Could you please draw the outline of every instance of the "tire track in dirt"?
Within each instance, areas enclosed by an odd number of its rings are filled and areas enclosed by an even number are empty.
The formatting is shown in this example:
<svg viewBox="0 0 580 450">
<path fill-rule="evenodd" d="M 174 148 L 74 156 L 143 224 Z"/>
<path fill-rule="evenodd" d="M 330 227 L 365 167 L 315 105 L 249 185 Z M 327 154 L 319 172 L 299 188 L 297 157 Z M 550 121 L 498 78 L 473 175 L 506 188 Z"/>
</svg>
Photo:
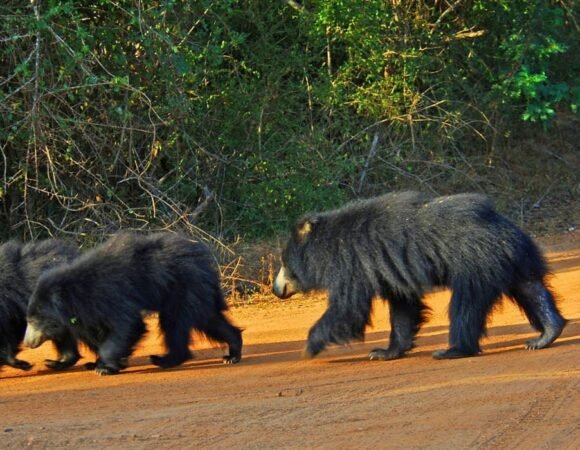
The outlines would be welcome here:
<svg viewBox="0 0 580 450">
<path fill-rule="evenodd" d="M 561 410 L 563 405 L 570 401 L 570 398 L 577 394 L 580 388 L 580 374 L 577 372 L 571 374 L 564 372 L 561 377 L 556 376 L 557 382 L 551 384 L 548 388 L 541 391 L 537 391 L 537 397 L 532 400 L 527 409 L 504 425 L 499 431 L 495 431 L 494 435 L 486 439 L 482 442 L 476 441 L 469 447 L 481 450 L 495 449 L 502 448 L 525 448 L 524 441 L 530 438 L 530 432 L 535 428 L 534 425 L 548 423 L 552 422 L 557 411 Z M 580 426 L 576 425 L 576 431 L 580 430 Z M 575 378 L 570 379 L 566 379 L 571 376 Z M 549 445 L 548 448 L 554 448 Z"/>
</svg>

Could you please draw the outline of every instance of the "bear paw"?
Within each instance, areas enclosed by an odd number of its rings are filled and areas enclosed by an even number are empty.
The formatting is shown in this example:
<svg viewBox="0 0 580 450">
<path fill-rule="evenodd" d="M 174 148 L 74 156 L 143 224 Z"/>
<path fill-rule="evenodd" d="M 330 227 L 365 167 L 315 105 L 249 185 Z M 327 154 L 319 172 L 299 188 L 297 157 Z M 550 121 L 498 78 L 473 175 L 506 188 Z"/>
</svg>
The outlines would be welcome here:
<svg viewBox="0 0 580 450">
<path fill-rule="evenodd" d="M 545 348 L 549 346 L 559 337 L 563 330 L 566 324 L 566 321 L 560 321 L 562 322 L 555 325 L 546 326 L 543 332 L 539 337 L 528 340 L 525 346 L 525 348 L 529 350 L 533 350 Z"/>
<path fill-rule="evenodd" d="M 534 338 L 527 341 L 525 345 L 525 349 L 528 350 L 535 350 L 543 348 L 541 345 L 541 337 L 537 337 L 539 338 Z"/>
<path fill-rule="evenodd" d="M 235 364 L 241 361 L 241 356 L 235 356 L 227 355 L 223 357 L 223 363 L 226 364 Z"/>
<path fill-rule="evenodd" d="M 122 358 L 115 367 L 106 365 L 99 357 L 95 362 L 89 363 L 84 364 L 85 369 L 89 370 L 93 370 L 99 375 L 111 375 L 118 374 L 120 370 L 127 367 L 127 358 Z"/>
<path fill-rule="evenodd" d="M 303 358 L 306 359 L 311 359 L 315 357 L 325 349 L 326 345 L 325 343 L 318 342 L 314 340 L 309 340 L 306 346 L 303 351 Z"/>
<path fill-rule="evenodd" d="M 433 358 L 441 360 L 444 359 L 456 359 L 468 357 L 477 356 L 477 352 L 471 352 L 463 351 L 454 347 L 444 350 L 439 350 L 432 353 Z"/>
<path fill-rule="evenodd" d="M 309 346 L 306 346 L 303 351 L 302 355 L 304 359 L 313 359 L 320 351 L 315 350 Z"/>
<path fill-rule="evenodd" d="M 56 360 L 47 359 L 43 362 L 45 362 L 45 366 L 51 369 L 58 370 L 63 370 L 71 367 L 75 365 L 78 360 L 78 358 L 74 359 L 70 359 Z"/>
<path fill-rule="evenodd" d="M 17 369 L 28 371 L 32 369 L 33 365 L 23 360 L 15 359 L 14 359 L 12 363 L 9 363 L 9 365 Z"/>
<path fill-rule="evenodd" d="M 376 348 L 371 351 L 368 356 L 370 360 L 377 360 L 381 361 L 392 360 L 401 358 L 405 353 L 399 349 L 395 348 L 390 348 L 386 349 Z"/>
<path fill-rule="evenodd" d="M 95 370 L 99 367 L 100 367 L 104 366 L 99 357 L 95 362 L 93 362 L 85 363 L 84 366 L 86 370 Z M 123 357 L 118 361 L 117 365 L 119 368 L 119 370 L 126 369 L 128 366 L 128 359 L 127 357 Z"/>
<path fill-rule="evenodd" d="M 114 375 L 119 373 L 119 369 L 107 366 L 102 365 L 95 368 L 95 372 L 96 374 L 101 376 Z"/>
<path fill-rule="evenodd" d="M 192 358 L 191 354 L 187 355 L 180 356 L 176 356 L 171 354 L 169 354 L 162 356 L 154 355 L 150 355 L 150 360 L 152 364 L 162 368 L 170 368 L 175 367 L 180 365 L 186 361 Z"/>
</svg>

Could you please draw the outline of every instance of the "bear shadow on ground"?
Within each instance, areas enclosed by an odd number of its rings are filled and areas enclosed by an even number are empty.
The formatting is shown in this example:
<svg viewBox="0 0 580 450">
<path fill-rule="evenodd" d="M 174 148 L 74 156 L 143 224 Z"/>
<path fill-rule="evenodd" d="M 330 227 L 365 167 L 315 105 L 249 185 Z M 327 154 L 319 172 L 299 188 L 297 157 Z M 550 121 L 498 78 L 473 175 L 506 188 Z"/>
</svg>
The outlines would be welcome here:
<svg viewBox="0 0 580 450">
<path fill-rule="evenodd" d="M 154 366 L 150 361 L 149 356 L 139 356 L 130 358 L 127 373 L 137 374 L 156 373 L 163 372 L 163 373 L 187 371 L 204 368 L 221 368 L 228 369 L 228 365 L 223 363 L 223 355 L 212 356 L 207 358 L 201 354 L 204 350 L 195 353 L 193 359 L 186 362 L 179 366 L 164 369 Z"/>
<path fill-rule="evenodd" d="M 483 352 L 481 356 L 489 356 L 488 350 L 494 350 L 494 354 L 519 351 L 524 351 L 525 342 L 537 333 L 527 323 L 513 325 L 493 326 L 488 327 L 489 338 L 485 338 L 482 344 Z M 374 347 L 387 347 L 389 330 L 375 331 L 366 334 L 366 341 L 356 342 L 342 346 L 331 346 L 328 350 L 321 354 L 319 358 L 335 358 L 324 362 L 341 363 L 368 361 L 367 353 Z M 258 363 L 265 360 L 269 362 L 290 360 L 295 358 L 291 355 L 297 354 L 300 359 L 307 340 L 280 343 L 247 345 L 247 354 L 245 363 Z M 424 326 L 418 337 L 416 346 L 407 357 L 431 357 L 432 349 L 423 349 L 423 347 L 446 346 L 448 342 L 448 326 Z M 580 319 L 574 319 L 569 321 L 561 336 L 560 340 L 555 342 L 552 347 L 568 346 L 580 343 Z M 527 335 L 509 340 L 501 340 L 504 335 Z M 353 357 L 346 359 L 345 352 Z M 536 352 L 529 351 L 531 358 Z M 351 355 L 355 352 L 360 352 L 360 355 Z M 500 341 L 490 343 L 491 339 Z M 438 364 L 435 360 L 432 364 Z"/>
<path fill-rule="evenodd" d="M 3 380 L 42 376 L 49 376 L 57 374 L 62 375 L 69 373 L 90 372 L 83 366 L 84 362 L 92 361 L 90 358 L 86 361 L 81 358 L 76 366 L 56 372 L 52 369 L 45 367 L 43 362 L 35 362 L 31 371 L 22 372 L 7 368 L 3 369 L 0 369 L 0 381 Z M 4 373 L 10 371 L 8 375 Z M 34 369 L 38 366 L 38 370 Z"/>
<path fill-rule="evenodd" d="M 491 326 L 487 329 L 489 337 L 484 339 L 482 347 L 483 352 L 480 356 L 491 356 L 488 350 L 493 350 L 493 354 L 501 354 L 514 352 L 525 351 L 524 346 L 526 341 L 537 333 L 527 323 L 513 325 Z M 258 365 L 266 363 L 298 361 L 303 360 L 302 355 L 306 340 L 291 341 L 263 344 L 250 344 L 245 347 L 243 365 Z M 332 346 L 317 358 L 330 363 L 348 363 L 369 361 L 367 352 L 376 347 L 386 347 L 388 343 L 388 328 L 384 331 L 374 331 L 366 334 L 366 341 L 356 342 L 341 346 Z M 431 358 L 432 346 L 446 347 L 448 340 L 448 327 L 444 325 L 431 326 L 424 327 L 418 337 L 416 347 L 403 359 L 414 358 Z M 209 368 L 214 367 L 218 369 L 224 366 L 221 360 L 220 347 L 216 347 L 194 350 L 194 359 L 185 363 L 183 366 L 170 369 L 170 371 L 194 370 L 198 368 Z M 560 339 L 553 344 L 554 348 L 580 344 L 580 319 L 574 319 L 569 321 Z M 132 373 L 140 373 L 157 372 L 162 370 L 151 365 L 147 356 L 130 357 L 129 364 Z M 520 338 L 501 340 L 506 335 L 527 335 Z M 532 358 L 536 352 L 527 351 Z M 496 342 L 489 342 L 490 339 L 500 339 Z M 376 365 L 381 362 L 371 362 Z M 436 360 L 432 364 L 439 364 Z"/>
<path fill-rule="evenodd" d="M 168 369 L 161 369 L 152 365 L 148 355 L 130 356 L 127 374 L 186 371 L 200 369 L 233 370 L 228 366 L 224 365 L 221 358 L 226 349 L 220 351 L 220 345 L 214 347 L 196 350 L 193 347 L 194 358 L 180 366 Z M 526 351 L 530 357 L 535 357 L 536 352 L 524 350 L 525 341 L 536 333 L 527 323 L 513 325 L 493 326 L 488 327 L 490 337 L 483 341 L 483 353 L 478 357 L 490 357 L 494 355 Z M 380 362 L 368 360 L 368 352 L 374 348 L 387 346 L 389 330 L 375 331 L 366 334 L 366 340 L 342 346 L 333 346 L 316 358 L 322 363 L 340 364 L 361 363 L 368 361 L 373 364 L 391 364 L 395 361 Z M 259 365 L 284 362 L 303 361 L 302 354 L 306 341 L 306 335 L 304 340 L 279 342 L 264 344 L 250 344 L 245 347 L 243 365 Z M 418 337 L 416 347 L 400 361 L 404 361 L 411 358 L 431 358 L 432 346 L 446 347 L 448 337 L 448 327 L 443 324 L 431 327 L 425 326 Z M 568 323 L 560 339 L 553 344 L 553 348 L 563 347 L 580 344 L 580 319 L 571 319 Z M 94 356 L 85 349 L 84 356 L 79 365 L 66 371 L 65 373 L 92 372 L 84 369 L 83 364 L 94 360 Z M 43 368 L 37 372 L 4 376 L 0 374 L 0 378 L 15 378 L 50 375 L 55 372 Z M 522 334 L 521 338 L 502 340 L 502 336 Z M 434 360 L 432 364 L 437 365 L 442 363 Z M 499 340 L 489 343 L 489 339 Z"/>
<path fill-rule="evenodd" d="M 526 341 L 538 333 L 527 324 L 495 326 L 488 327 L 488 336 L 482 340 L 482 353 L 477 357 L 483 357 L 514 352 L 527 351 L 532 357 L 534 352 L 524 348 Z M 440 346 L 444 347 L 447 343 L 448 327 L 444 326 L 436 326 L 432 327 L 424 327 L 418 336 L 416 347 L 403 358 L 431 357 L 432 349 L 426 350 L 421 347 Z M 559 340 L 552 344 L 554 348 L 580 344 L 580 319 L 569 320 Z M 381 347 L 386 347 L 387 341 L 381 342 L 381 336 L 385 333 L 375 332 L 367 334 L 367 339 L 358 345 L 366 345 L 377 344 Z M 365 353 L 359 357 L 334 359 L 328 362 L 335 363 L 359 362 L 369 359 Z M 501 340 L 503 336 L 516 334 L 521 335 L 530 335 L 525 337 L 507 340 Z M 496 342 L 490 342 L 490 339 L 501 339 Z M 331 350 L 338 347 L 330 347 Z"/>
<path fill-rule="evenodd" d="M 483 352 L 481 356 L 491 356 L 487 351 L 493 350 L 493 354 L 500 354 L 509 352 L 524 351 L 525 342 L 537 333 L 527 324 L 523 323 L 514 325 L 492 326 L 488 329 L 490 336 L 483 341 Z M 265 344 L 247 344 L 244 359 L 243 365 L 258 365 L 266 363 L 298 361 L 302 361 L 302 353 L 306 343 L 306 339 L 299 341 L 289 341 Z M 367 333 L 365 341 L 355 342 L 342 346 L 332 346 L 318 358 L 326 362 L 337 363 L 363 362 L 368 360 L 368 351 L 376 347 L 387 346 L 389 329 L 383 331 L 375 331 Z M 432 347 L 437 346 L 446 347 L 448 338 L 448 327 L 444 325 L 430 327 L 424 327 L 417 340 L 417 345 L 406 358 L 431 357 Z M 218 367 L 222 365 L 218 354 L 220 348 L 216 347 L 212 349 L 202 349 L 195 352 L 196 357 L 177 370 L 191 370 L 197 367 Z M 554 343 L 552 347 L 575 345 L 580 343 L 580 319 L 569 320 L 560 340 Z M 141 364 L 148 365 L 148 360 L 144 357 L 136 357 L 129 363 L 132 368 Z M 509 340 L 501 340 L 504 335 L 527 335 Z M 158 371 L 154 367 L 140 371 Z M 500 340 L 496 342 L 489 342 L 489 339 Z M 533 358 L 534 352 L 528 352 Z M 432 364 L 439 364 L 435 360 Z"/>
</svg>

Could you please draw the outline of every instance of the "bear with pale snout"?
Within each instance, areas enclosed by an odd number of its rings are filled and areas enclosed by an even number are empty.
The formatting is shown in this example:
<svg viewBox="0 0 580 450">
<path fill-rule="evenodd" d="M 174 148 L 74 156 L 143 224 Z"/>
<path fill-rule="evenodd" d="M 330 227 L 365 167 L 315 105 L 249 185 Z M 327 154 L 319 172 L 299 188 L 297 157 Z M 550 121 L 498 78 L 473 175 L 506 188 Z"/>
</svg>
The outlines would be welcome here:
<svg viewBox="0 0 580 450">
<path fill-rule="evenodd" d="M 373 349 L 369 355 L 372 360 L 389 360 L 401 357 L 414 346 L 415 336 L 426 319 L 427 308 L 423 301 L 424 294 L 435 287 L 451 288 L 449 348 L 433 352 L 435 359 L 461 358 L 480 354 L 480 341 L 486 330 L 486 321 L 503 294 L 517 304 L 540 335 L 528 341 L 525 347 L 532 350 L 548 347 L 558 338 L 566 324 L 545 281 L 548 271 L 543 255 L 529 236 L 505 217 L 496 212 L 490 200 L 486 196 L 478 194 L 463 194 L 435 197 L 416 192 L 401 192 L 353 202 L 337 210 L 307 215 L 297 222 L 282 253 L 282 265 L 273 285 L 273 293 L 281 298 L 316 289 L 328 290 L 328 308 L 309 332 L 305 356 L 312 357 L 324 350 L 328 344 L 340 344 L 363 339 L 365 328 L 369 323 L 373 297 L 377 296 L 388 302 L 391 328 L 388 348 Z"/>
<path fill-rule="evenodd" d="M 47 239 L 24 244 L 13 240 L 0 245 L 0 366 L 6 365 L 23 370 L 30 370 L 33 366 L 28 362 L 17 358 L 21 343 L 24 339 L 26 327 L 26 312 L 29 300 L 38 278 L 46 271 L 59 265 L 69 263 L 77 257 L 79 252 L 76 246 L 71 243 L 54 239 Z M 46 366 L 53 369 L 60 370 L 73 366 L 80 357 L 76 341 L 71 334 L 65 332 L 53 335 L 53 343 L 58 354 L 57 360 L 45 360 Z"/>
<path fill-rule="evenodd" d="M 241 330 L 230 323 L 225 314 L 227 307 L 221 289 L 218 269 L 208 247 L 175 234 L 161 233 L 146 235 L 119 233 L 104 243 L 87 252 L 65 268 L 57 268 L 46 273 L 39 279 L 28 307 L 25 344 L 33 348 L 57 334 L 67 331 L 84 343 L 97 355 L 96 363 L 88 365 L 101 375 L 115 374 L 127 366 L 127 360 L 146 330 L 142 314 L 147 311 L 159 312 L 159 325 L 168 351 L 164 356 L 151 355 L 151 363 L 163 368 L 178 366 L 192 357 L 189 347 L 192 337 L 192 330 L 197 330 L 213 340 L 228 344 L 229 354 L 224 357 L 224 363 L 233 364 L 241 360 L 242 341 Z"/>
</svg>

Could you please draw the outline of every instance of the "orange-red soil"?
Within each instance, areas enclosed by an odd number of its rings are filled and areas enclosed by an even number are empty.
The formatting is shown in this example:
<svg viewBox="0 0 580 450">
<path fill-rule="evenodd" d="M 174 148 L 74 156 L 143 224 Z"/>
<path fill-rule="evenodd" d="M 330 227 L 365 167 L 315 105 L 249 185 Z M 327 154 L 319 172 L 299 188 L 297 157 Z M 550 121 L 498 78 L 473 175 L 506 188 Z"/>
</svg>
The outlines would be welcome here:
<svg viewBox="0 0 580 450">
<path fill-rule="evenodd" d="M 308 330 L 325 309 L 325 295 L 301 296 L 285 301 L 260 302 L 231 310 L 233 321 L 245 329 L 244 360 L 233 367 L 221 364 L 222 350 L 202 341 L 194 342 L 195 359 L 174 370 L 160 370 L 149 364 L 147 355 L 162 351 L 153 319 L 149 321 L 151 331 L 130 360 L 130 367 L 117 376 L 101 377 L 80 367 L 60 373 L 45 369 L 41 361 L 54 355 L 50 344 L 20 353 L 19 357 L 35 364 L 30 373 L 4 367 L 0 373 L 0 448 L 235 448 L 474 448 L 481 449 L 514 448 L 578 449 L 580 444 L 580 245 L 564 238 L 548 247 L 553 276 L 551 283 L 561 298 L 560 306 L 569 323 L 552 348 L 536 351 L 524 351 L 525 340 L 536 334 L 516 307 L 508 302 L 494 314 L 481 356 L 467 359 L 438 361 L 431 358 L 431 351 L 446 347 L 448 330 L 447 307 L 449 292 L 437 292 L 426 299 L 433 312 L 417 339 L 417 347 L 405 358 L 389 362 L 369 361 L 366 355 L 370 349 L 387 344 L 388 314 L 382 302 L 375 302 L 373 325 L 367 332 L 366 342 L 344 347 L 332 347 L 312 361 L 300 359 Z M 83 362 L 93 358 L 87 351 Z"/>
</svg>

